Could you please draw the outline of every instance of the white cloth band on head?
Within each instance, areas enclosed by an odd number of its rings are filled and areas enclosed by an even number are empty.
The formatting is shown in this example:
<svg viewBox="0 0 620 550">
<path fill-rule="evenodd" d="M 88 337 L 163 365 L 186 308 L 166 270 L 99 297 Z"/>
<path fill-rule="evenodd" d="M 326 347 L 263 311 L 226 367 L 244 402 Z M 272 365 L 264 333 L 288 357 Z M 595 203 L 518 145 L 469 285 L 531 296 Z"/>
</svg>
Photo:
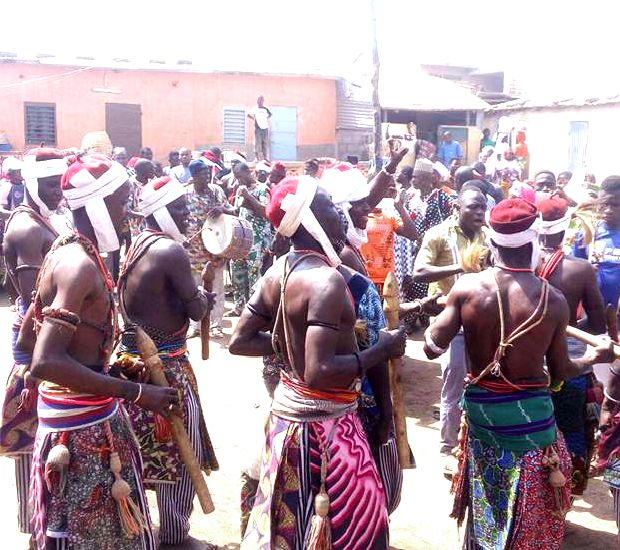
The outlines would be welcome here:
<svg viewBox="0 0 620 550">
<path fill-rule="evenodd" d="M 169 204 L 181 197 L 186 195 L 186 188 L 177 180 L 173 178 L 171 180 L 158 189 L 154 189 L 150 186 L 143 187 L 139 199 L 138 209 L 142 212 L 145 217 L 155 213 L 158 210 L 164 208 Z"/>
<path fill-rule="evenodd" d="M 337 168 L 330 168 L 324 171 L 319 183 L 330 195 L 334 204 L 351 203 L 361 200 L 368 197 L 370 192 L 370 187 L 364 175 L 357 168 L 350 168 L 345 170 L 341 170 Z"/>
<path fill-rule="evenodd" d="M 47 206 L 40 198 L 39 193 L 39 183 L 37 179 L 54 176 L 60 176 L 64 174 L 68 167 L 66 159 L 52 159 L 37 161 L 35 155 L 26 155 L 23 160 L 22 173 L 29 196 L 39 209 L 42 216 L 49 218 L 53 212 Z"/>
<path fill-rule="evenodd" d="M 450 175 L 450 173 L 449 169 L 444 166 L 440 161 L 437 161 L 433 163 L 433 168 L 440 176 L 441 180 L 449 179 Z"/>
<path fill-rule="evenodd" d="M 488 237 L 494 241 L 498 245 L 508 248 L 518 248 L 537 239 L 539 233 L 540 219 L 537 217 L 529 228 L 523 231 L 511 234 L 506 234 L 497 232 L 489 225 L 487 233 Z"/>
<path fill-rule="evenodd" d="M 175 223 L 166 206 L 165 206 L 154 211 L 152 214 L 155 220 L 163 233 L 167 235 L 177 242 L 182 243 L 185 241 L 185 236 L 180 231 L 176 223 Z"/>
<path fill-rule="evenodd" d="M 96 236 L 98 248 L 100 252 L 110 252 L 118 250 L 120 247 L 118 236 L 103 197 L 99 197 L 94 199 L 89 200 L 84 206 L 86 212 Z"/>
<path fill-rule="evenodd" d="M 549 221 L 542 220 L 540 223 L 539 233 L 542 235 L 549 235 L 561 233 L 566 231 L 569 227 L 572 217 L 572 213 L 568 211 L 565 216 L 557 220 Z"/>
<path fill-rule="evenodd" d="M 316 194 L 318 187 L 318 181 L 310 177 L 305 177 L 298 185 L 295 194 L 290 193 L 284 197 L 280 207 L 285 213 L 278 228 L 278 232 L 286 237 L 291 237 L 298 229 L 301 224 L 319 243 L 330 262 L 333 267 L 340 265 L 341 261 L 329 239 L 310 208 L 310 206 Z"/>
<path fill-rule="evenodd" d="M 110 168 L 100 177 L 96 178 L 85 168 L 74 175 L 71 179 L 71 183 L 74 188 L 64 190 L 64 195 L 71 210 L 75 210 L 84 207 L 89 202 L 96 199 L 102 199 L 113 194 L 119 188 L 128 180 L 128 175 L 126 169 L 118 162 L 112 161 Z"/>
<path fill-rule="evenodd" d="M 285 213 L 278 228 L 278 232 L 286 237 L 291 237 L 298 229 L 306 212 L 310 210 L 310 206 L 316 194 L 318 187 L 318 181 L 312 178 L 305 178 L 298 184 L 295 195 L 289 193 L 284 197 L 281 204 L 281 208 Z"/>
</svg>

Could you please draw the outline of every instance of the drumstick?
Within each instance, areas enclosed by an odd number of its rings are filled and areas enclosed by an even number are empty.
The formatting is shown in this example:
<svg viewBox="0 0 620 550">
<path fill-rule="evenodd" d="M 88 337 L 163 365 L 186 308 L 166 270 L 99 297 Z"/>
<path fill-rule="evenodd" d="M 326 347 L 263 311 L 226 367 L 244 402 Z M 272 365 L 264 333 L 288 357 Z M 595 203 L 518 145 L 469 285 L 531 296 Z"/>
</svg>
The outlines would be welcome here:
<svg viewBox="0 0 620 550">
<path fill-rule="evenodd" d="M 567 336 L 571 336 L 585 343 L 595 347 L 599 346 L 604 344 L 599 337 L 578 329 L 574 327 L 569 325 L 566 329 Z M 616 359 L 620 359 L 620 345 L 616 344 L 613 344 L 612 352 Z"/>
<path fill-rule="evenodd" d="M 205 360 L 209 359 L 210 315 L 210 309 L 205 315 L 201 321 L 201 343 L 202 359 Z M 205 264 L 202 275 L 203 287 L 207 292 L 212 292 L 214 276 L 215 276 L 213 263 L 209 261 Z"/>
<path fill-rule="evenodd" d="M 215 510 L 208 487 L 205 480 L 199 463 L 181 418 L 174 414 L 170 414 L 169 419 L 173 437 L 177 445 L 181 460 L 185 466 L 199 500 L 203 513 L 208 514 Z M 149 372 L 151 381 L 156 385 L 163 387 L 169 387 L 164 371 L 164 367 L 155 345 L 150 337 L 140 327 L 136 325 L 136 343 L 141 357 Z"/>
<path fill-rule="evenodd" d="M 401 357 L 389 359 L 389 377 L 392 396 L 395 433 L 399 462 L 402 469 L 410 469 L 414 468 L 411 458 L 411 453 L 408 440 L 405 410 L 401 376 L 400 372 L 404 365 L 403 359 Z M 391 271 L 387 276 L 383 287 L 384 311 L 390 331 L 399 327 L 399 289 L 397 279 Z"/>
</svg>

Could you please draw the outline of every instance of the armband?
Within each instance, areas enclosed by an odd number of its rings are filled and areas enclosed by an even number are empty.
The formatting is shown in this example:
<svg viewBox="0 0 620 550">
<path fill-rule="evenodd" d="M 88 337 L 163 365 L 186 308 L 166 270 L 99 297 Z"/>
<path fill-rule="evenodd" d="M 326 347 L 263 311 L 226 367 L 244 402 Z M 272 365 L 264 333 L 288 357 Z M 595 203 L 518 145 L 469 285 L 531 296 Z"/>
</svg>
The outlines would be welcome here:
<svg viewBox="0 0 620 550">
<path fill-rule="evenodd" d="M 317 326 L 326 328 L 338 331 L 340 329 L 339 325 L 334 324 L 319 320 L 308 320 L 307 322 L 307 326 Z"/>
<path fill-rule="evenodd" d="M 610 363 L 609 366 L 609 371 L 615 376 L 620 376 L 620 373 L 616 371 L 613 367 L 613 363 Z"/>
<path fill-rule="evenodd" d="M 74 331 L 76 330 L 81 321 L 80 317 L 76 314 L 64 308 L 54 308 L 47 306 L 42 309 L 41 313 L 44 319 Z"/>
<path fill-rule="evenodd" d="M 431 326 L 424 332 L 425 342 L 427 346 L 434 354 L 439 355 L 443 355 L 447 351 L 448 347 L 444 348 L 439 347 L 433 340 L 431 334 Z"/>
<path fill-rule="evenodd" d="M 390 172 L 386 169 L 385 165 L 383 168 L 382 166 L 381 172 L 389 177 L 393 177 L 395 173 L 396 172 Z"/>
<path fill-rule="evenodd" d="M 246 303 L 246 308 L 254 315 L 263 319 L 267 321 L 271 321 L 272 319 L 271 315 L 266 314 L 258 311 L 255 307 L 248 303 L 247 305 Z"/>
</svg>

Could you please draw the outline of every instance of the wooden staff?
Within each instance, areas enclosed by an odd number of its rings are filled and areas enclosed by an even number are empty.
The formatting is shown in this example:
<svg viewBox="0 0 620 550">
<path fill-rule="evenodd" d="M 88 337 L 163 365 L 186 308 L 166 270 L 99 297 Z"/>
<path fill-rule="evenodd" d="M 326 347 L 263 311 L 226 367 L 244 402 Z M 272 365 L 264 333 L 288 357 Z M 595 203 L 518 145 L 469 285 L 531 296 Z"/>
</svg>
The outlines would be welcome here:
<svg viewBox="0 0 620 550">
<path fill-rule="evenodd" d="M 215 510 L 211 496 L 193 447 L 183 424 L 183 420 L 172 412 L 168 419 L 170 421 L 172 434 L 178 448 L 181 460 L 184 464 L 189 475 L 199 500 L 203 513 L 208 514 Z M 164 366 L 158 354 L 157 348 L 153 341 L 140 327 L 136 325 L 136 343 L 143 362 L 148 369 L 151 381 L 156 385 L 163 387 L 169 387 L 164 371 Z"/>
<path fill-rule="evenodd" d="M 210 320 L 210 309 L 205 315 L 201 321 L 201 343 L 202 359 L 205 360 L 209 359 Z M 206 262 L 202 274 L 203 287 L 207 292 L 212 292 L 214 278 L 215 274 L 212 262 Z"/>
<path fill-rule="evenodd" d="M 411 458 L 411 454 L 407 434 L 405 407 L 402 387 L 401 370 L 403 366 L 403 359 L 402 357 L 389 359 L 389 376 L 392 398 L 396 440 L 400 466 L 404 469 L 410 469 L 414 468 Z M 389 331 L 399 327 L 399 285 L 394 273 L 390 272 L 387 276 L 383 287 L 384 309 Z"/>
<path fill-rule="evenodd" d="M 595 347 L 604 344 L 604 343 L 600 338 L 596 336 L 576 328 L 569 325 L 566 329 L 566 334 L 579 340 L 590 345 Z M 620 359 L 620 345 L 614 344 L 612 349 L 612 353 L 613 353 L 616 359 Z"/>
</svg>

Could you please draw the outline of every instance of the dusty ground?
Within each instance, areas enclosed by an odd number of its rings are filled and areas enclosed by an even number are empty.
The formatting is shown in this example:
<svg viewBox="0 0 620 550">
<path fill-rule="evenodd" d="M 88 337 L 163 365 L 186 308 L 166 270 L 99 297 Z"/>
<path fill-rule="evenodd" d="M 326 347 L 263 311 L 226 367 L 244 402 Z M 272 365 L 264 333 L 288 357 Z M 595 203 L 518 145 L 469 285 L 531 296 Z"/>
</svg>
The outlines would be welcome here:
<svg viewBox="0 0 620 550">
<path fill-rule="evenodd" d="M 199 384 L 207 422 L 221 467 L 220 471 L 213 474 L 207 479 L 217 511 L 207 517 L 197 510 L 193 513 L 191 534 L 198 539 L 211 542 L 227 549 L 239 548 L 239 502 L 240 472 L 255 448 L 256 434 L 260 427 L 260 417 L 266 406 L 266 393 L 262 384 L 259 360 L 233 357 L 226 350 L 225 341 L 212 341 L 210 361 L 200 361 L 199 341 L 193 338 L 190 342 L 190 350 Z M 437 408 L 440 384 L 438 363 L 421 360 L 421 342 L 411 340 L 408 345 L 405 378 L 409 439 L 417 461 L 417 469 L 405 472 L 402 502 L 391 518 L 391 542 L 394 550 L 459 549 L 458 534 L 455 523 L 448 516 L 451 506 L 448 482 L 442 477 L 438 455 L 438 422 L 433 419 L 433 410 Z M 574 510 L 569 514 L 564 549 L 605 550 L 618 547 L 612 513 L 612 502 L 601 479 L 593 479 L 584 498 L 575 502 Z M 0 531 L 3 535 L 2 548 L 19 549 L 27 547 L 27 537 L 16 532 L 13 462 L 4 458 L 0 463 L 0 485 L 4 491 L 0 503 Z M 12 316 L 6 306 L 0 309 L 0 355 L 7 371 L 10 363 L 9 334 Z M 157 520 L 156 506 L 151 498 L 153 518 Z M 201 544 L 190 548 L 202 548 Z"/>
</svg>

